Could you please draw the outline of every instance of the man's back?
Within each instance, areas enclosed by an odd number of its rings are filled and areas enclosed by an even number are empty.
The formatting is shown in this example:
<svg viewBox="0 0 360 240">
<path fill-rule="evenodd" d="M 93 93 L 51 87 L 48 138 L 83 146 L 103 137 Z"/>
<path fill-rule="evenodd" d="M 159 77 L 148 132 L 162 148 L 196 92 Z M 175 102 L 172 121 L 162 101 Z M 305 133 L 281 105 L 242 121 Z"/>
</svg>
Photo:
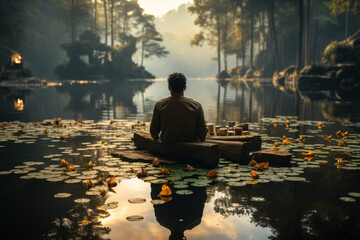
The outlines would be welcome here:
<svg viewBox="0 0 360 240">
<path fill-rule="evenodd" d="M 205 123 L 203 110 L 201 104 L 197 101 L 193 99 L 180 96 L 169 96 L 171 97 L 164 98 L 160 100 L 155 104 L 153 116 L 150 129 L 151 134 L 154 139 L 157 139 L 160 131 L 160 140 L 165 143 L 176 142 L 192 142 L 205 139 L 207 131 Z"/>
</svg>

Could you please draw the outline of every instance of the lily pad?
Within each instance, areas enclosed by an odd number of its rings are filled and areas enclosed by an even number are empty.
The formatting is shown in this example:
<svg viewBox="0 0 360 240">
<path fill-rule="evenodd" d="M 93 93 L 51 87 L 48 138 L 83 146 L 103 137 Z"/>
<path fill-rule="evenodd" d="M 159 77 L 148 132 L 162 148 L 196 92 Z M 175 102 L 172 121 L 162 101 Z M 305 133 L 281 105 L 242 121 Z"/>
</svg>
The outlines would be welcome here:
<svg viewBox="0 0 360 240">
<path fill-rule="evenodd" d="M 146 201 L 146 199 L 140 198 L 133 198 L 128 200 L 129 202 L 134 204 L 145 203 Z"/>
<path fill-rule="evenodd" d="M 340 197 L 340 200 L 346 202 L 355 202 L 356 200 L 354 198 L 346 197 Z"/>
<path fill-rule="evenodd" d="M 71 194 L 69 193 L 58 193 L 53 196 L 56 198 L 67 198 L 71 196 Z"/>
<path fill-rule="evenodd" d="M 166 201 L 159 199 L 155 199 L 150 201 L 153 205 L 160 205 L 166 203 Z"/>
<path fill-rule="evenodd" d="M 90 201 L 90 199 L 88 198 L 78 198 L 80 199 L 75 199 L 74 201 L 75 203 L 79 203 L 83 204 L 91 202 Z"/>
<path fill-rule="evenodd" d="M 134 215 L 126 217 L 126 220 L 134 222 L 132 221 L 140 221 L 144 219 L 144 217 L 139 215 Z"/>
<path fill-rule="evenodd" d="M 252 197 L 251 196 L 250 201 L 259 202 L 264 202 L 265 200 L 265 198 L 261 197 Z"/>
<path fill-rule="evenodd" d="M 360 193 L 358 192 L 350 192 L 347 194 L 353 197 L 360 197 Z"/>
<path fill-rule="evenodd" d="M 179 190 L 175 192 L 176 194 L 181 195 L 189 195 L 193 194 L 193 191 L 189 190 Z"/>
</svg>

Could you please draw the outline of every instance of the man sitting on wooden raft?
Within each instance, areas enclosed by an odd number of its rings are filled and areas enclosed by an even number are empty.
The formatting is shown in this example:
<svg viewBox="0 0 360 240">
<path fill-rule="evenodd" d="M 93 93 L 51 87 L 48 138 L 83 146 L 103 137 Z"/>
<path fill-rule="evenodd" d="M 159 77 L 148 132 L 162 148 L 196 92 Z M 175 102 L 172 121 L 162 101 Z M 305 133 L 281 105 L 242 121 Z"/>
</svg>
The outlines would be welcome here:
<svg viewBox="0 0 360 240">
<path fill-rule="evenodd" d="M 168 78 L 168 86 L 171 96 L 159 100 L 155 103 L 150 129 L 151 136 L 155 140 L 161 140 L 162 143 L 187 142 L 191 142 L 204 141 L 208 130 L 207 131 L 203 110 L 201 104 L 197 101 L 191 98 L 184 97 L 184 92 L 186 89 L 186 83 L 187 79 L 183 73 L 171 73 Z"/>
</svg>

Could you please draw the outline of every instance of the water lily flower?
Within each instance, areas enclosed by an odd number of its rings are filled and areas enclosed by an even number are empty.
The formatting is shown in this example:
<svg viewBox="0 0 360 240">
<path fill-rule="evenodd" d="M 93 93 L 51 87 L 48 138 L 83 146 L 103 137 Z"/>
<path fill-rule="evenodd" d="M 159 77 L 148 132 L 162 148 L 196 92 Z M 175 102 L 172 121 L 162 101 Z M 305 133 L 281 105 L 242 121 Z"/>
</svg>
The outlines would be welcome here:
<svg viewBox="0 0 360 240">
<path fill-rule="evenodd" d="M 152 163 L 153 168 L 154 167 L 158 167 L 159 166 L 159 162 L 158 158 L 155 157 Z"/>
<path fill-rule="evenodd" d="M 165 184 L 162 186 L 162 189 L 160 193 L 158 194 L 161 196 L 168 196 L 172 195 L 172 192 L 170 188 Z"/>
<path fill-rule="evenodd" d="M 140 172 L 136 174 L 137 176 L 137 177 L 141 178 L 142 177 L 146 177 L 148 175 L 146 170 L 143 168 L 142 167 Z"/>
<path fill-rule="evenodd" d="M 60 138 L 61 141 L 65 141 L 68 137 L 69 136 L 61 135 Z"/>
<path fill-rule="evenodd" d="M 339 146 L 344 146 L 345 145 L 343 141 L 340 140 L 338 143 Z"/>
<path fill-rule="evenodd" d="M 88 166 L 90 169 L 91 167 L 92 169 L 93 165 L 92 161 L 89 161 Z"/>
<path fill-rule="evenodd" d="M 169 175 L 170 173 L 170 171 L 168 169 L 164 168 L 162 170 L 161 168 L 160 174 L 163 175 Z"/>
<path fill-rule="evenodd" d="M 274 145 L 273 151 L 274 150 L 279 150 L 279 144 L 275 142 Z"/>
<path fill-rule="evenodd" d="M 92 188 L 93 186 L 93 184 L 91 180 L 89 179 L 88 178 L 87 183 L 88 188 Z"/>
<path fill-rule="evenodd" d="M 114 187 L 118 184 L 117 183 L 115 180 L 115 176 L 114 176 L 110 178 L 107 182 L 109 188 Z"/>
<path fill-rule="evenodd" d="M 102 178 L 98 177 L 98 183 L 101 185 L 103 185 L 104 182 Z"/>
<path fill-rule="evenodd" d="M 299 138 L 294 141 L 298 143 L 303 143 L 304 140 L 305 142 L 305 140 L 301 135 Z"/>
<path fill-rule="evenodd" d="M 316 156 L 316 154 L 315 154 L 310 150 L 306 153 L 301 153 L 302 155 L 307 156 Z"/>
<path fill-rule="evenodd" d="M 69 164 L 68 163 L 65 159 L 61 159 L 61 161 L 60 166 L 65 167 L 67 167 Z"/>
</svg>

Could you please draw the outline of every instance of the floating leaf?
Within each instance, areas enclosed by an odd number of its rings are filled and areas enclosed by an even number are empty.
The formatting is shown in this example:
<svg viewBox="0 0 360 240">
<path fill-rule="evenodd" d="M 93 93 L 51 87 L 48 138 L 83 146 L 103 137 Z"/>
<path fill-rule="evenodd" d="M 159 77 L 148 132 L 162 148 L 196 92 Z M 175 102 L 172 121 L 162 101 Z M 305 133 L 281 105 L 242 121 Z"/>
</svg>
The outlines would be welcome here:
<svg viewBox="0 0 360 240">
<path fill-rule="evenodd" d="M 167 202 L 161 199 L 155 199 L 150 201 L 153 205 L 160 205 L 165 203 Z"/>
<path fill-rule="evenodd" d="M 134 204 L 145 203 L 146 201 L 146 199 L 140 198 L 133 198 L 128 200 L 129 202 Z"/>
<path fill-rule="evenodd" d="M 360 193 L 358 192 L 350 192 L 347 194 L 353 197 L 360 197 Z"/>
<path fill-rule="evenodd" d="M 181 195 L 189 195 L 193 194 L 193 191 L 189 190 L 179 190 L 175 192 L 176 194 Z"/>
<path fill-rule="evenodd" d="M 80 199 L 75 199 L 74 202 L 76 203 L 85 204 L 90 202 L 90 199 L 86 198 L 78 198 Z"/>
<path fill-rule="evenodd" d="M 264 202 L 265 200 L 265 198 L 261 197 L 252 197 L 251 196 L 250 201 L 259 202 Z"/>
<path fill-rule="evenodd" d="M 58 193 L 53 196 L 56 198 L 67 198 L 71 196 L 71 194 L 69 193 Z"/>
<path fill-rule="evenodd" d="M 348 202 L 355 202 L 357 201 L 353 198 L 347 197 L 341 197 L 339 198 L 341 201 Z"/>
<path fill-rule="evenodd" d="M 134 215 L 126 217 L 126 220 L 131 221 L 140 221 L 144 219 L 144 217 L 139 215 Z"/>
</svg>

